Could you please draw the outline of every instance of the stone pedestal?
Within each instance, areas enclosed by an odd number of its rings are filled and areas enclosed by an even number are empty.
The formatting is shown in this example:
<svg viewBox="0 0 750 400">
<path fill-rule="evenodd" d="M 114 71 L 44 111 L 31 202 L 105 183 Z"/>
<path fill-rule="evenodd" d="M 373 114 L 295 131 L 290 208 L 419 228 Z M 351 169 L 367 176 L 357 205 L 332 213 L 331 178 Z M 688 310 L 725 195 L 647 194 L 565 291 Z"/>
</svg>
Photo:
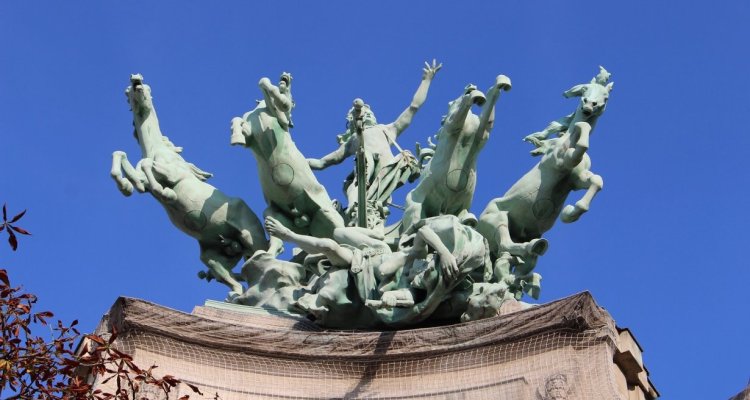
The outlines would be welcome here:
<svg viewBox="0 0 750 400">
<path fill-rule="evenodd" d="M 187 314 L 138 299 L 119 298 L 101 324 L 98 333 L 105 334 L 114 326 L 120 334 L 115 343 L 134 358 L 140 366 L 158 365 L 160 374 L 170 374 L 199 387 L 209 399 L 217 392 L 221 399 L 342 399 L 369 398 L 392 399 L 604 399 L 654 399 L 658 396 L 643 365 L 641 349 L 627 329 L 618 329 L 606 311 L 596 305 L 591 295 L 586 292 L 530 309 L 474 322 L 409 330 L 374 332 L 325 331 L 306 319 L 272 314 L 261 309 L 223 305 L 202 306 Z M 196 397 L 187 387 L 179 387 L 176 398 L 186 394 Z"/>
</svg>

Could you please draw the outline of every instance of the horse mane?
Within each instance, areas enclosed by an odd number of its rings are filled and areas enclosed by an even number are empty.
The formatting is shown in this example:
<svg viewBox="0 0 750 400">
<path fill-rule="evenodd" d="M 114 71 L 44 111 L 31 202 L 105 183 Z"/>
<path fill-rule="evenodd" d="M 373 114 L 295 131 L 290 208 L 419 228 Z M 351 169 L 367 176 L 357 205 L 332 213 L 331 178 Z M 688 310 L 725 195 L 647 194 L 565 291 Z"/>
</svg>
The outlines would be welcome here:
<svg viewBox="0 0 750 400">
<path fill-rule="evenodd" d="M 539 156 L 545 154 L 554 149 L 554 144 L 559 140 L 559 136 L 558 138 L 554 138 L 542 140 L 539 146 L 536 150 L 531 153 L 533 157 Z"/>
<path fill-rule="evenodd" d="M 189 169 L 194 176 L 201 181 L 205 181 L 212 177 L 214 174 L 205 171 L 196 166 L 195 164 L 185 161 Z M 162 135 L 162 139 L 165 145 L 171 150 L 178 154 L 182 152 L 183 148 L 175 145 L 171 142 L 167 136 Z"/>
<path fill-rule="evenodd" d="M 175 145 L 167 136 L 163 135 L 162 136 L 162 140 L 165 145 L 171 150 L 179 154 L 183 151 L 183 148 Z"/>
<path fill-rule="evenodd" d="M 201 181 L 205 181 L 212 177 L 213 176 L 211 173 L 204 171 L 192 163 L 187 162 L 187 164 L 190 170 L 196 178 L 197 178 Z"/>
</svg>

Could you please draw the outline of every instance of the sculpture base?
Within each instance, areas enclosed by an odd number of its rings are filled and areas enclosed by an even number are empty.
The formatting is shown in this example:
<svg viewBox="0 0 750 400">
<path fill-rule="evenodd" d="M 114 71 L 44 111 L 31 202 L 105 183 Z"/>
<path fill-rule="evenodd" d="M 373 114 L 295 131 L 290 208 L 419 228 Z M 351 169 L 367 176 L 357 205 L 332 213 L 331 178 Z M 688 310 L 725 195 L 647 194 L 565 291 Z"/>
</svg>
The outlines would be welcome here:
<svg viewBox="0 0 750 400">
<path fill-rule="evenodd" d="M 245 399 L 411 398 L 418 399 L 650 399 L 658 397 L 643 366 L 640 348 L 627 330 L 618 329 L 606 311 L 596 305 L 591 295 L 585 292 L 555 302 L 497 317 L 455 325 L 396 331 L 370 332 L 325 331 L 306 319 L 274 314 L 257 308 L 214 304 L 195 308 L 191 315 L 141 300 L 120 297 L 100 325 L 97 333 L 104 335 L 114 326 L 119 334 L 116 345 L 133 356 L 139 366 L 157 365 L 159 373 L 172 375 L 198 386 L 209 399 L 217 392 L 222 400 Z M 196 397 L 188 387 L 178 387 L 177 398 L 186 394 Z"/>
</svg>

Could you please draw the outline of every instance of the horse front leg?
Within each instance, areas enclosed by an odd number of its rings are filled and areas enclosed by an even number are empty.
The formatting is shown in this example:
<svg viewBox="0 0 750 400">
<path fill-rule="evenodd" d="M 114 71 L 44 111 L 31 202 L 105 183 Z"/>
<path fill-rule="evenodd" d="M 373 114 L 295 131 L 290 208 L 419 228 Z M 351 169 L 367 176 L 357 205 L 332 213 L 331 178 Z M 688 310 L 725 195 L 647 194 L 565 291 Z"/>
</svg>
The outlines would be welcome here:
<svg viewBox="0 0 750 400">
<path fill-rule="evenodd" d="M 130 196 L 133 192 L 133 184 L 123 177 L 123 173 L 122 169 L 123 160 L 127 160 L 127 156 L 125 152 L 121 151 L 115 151 L 112 155 L 112 165 L 110 173 L 111 177 L 113 178 L 122 194 L 126 196 Z"/>
<path fill-rule="evenodd" d="M 247 123 L 243 118 L 238 117 L 234 117 L 231 121 L 231 130 L 230 145 L 246 145 L 246 140 L 244 132 L 245 132 Z"/>
<path fill-rule="evenodd" d="M 510 78 L 504 75 L 498 75 L 496 78 L 495 84 L 491 87 L 487 93 L 487 98 L 485 103 L 482 107 L 482 111 L 479 117 L 479 126 L 476 133 L 480 138 L 487 132 L 491 131 L 493 126 L 495 110 L 495 106 L 500 96 L 500 91 L 510 91 L 512 86 L 511 83 Z"/>
<path fill-rule="evenodd" d="M 126 196 L 130 196 L 133 192 L 134 185 L 138 191 L 142 193 L 146 190 L 143 183 L 144 178 L 143 174 L 135 169 L 128 160 L 125 152 L 119 151 L 115 151 L 113 154 L 112 168 L 111 169 L 110 174 L 117 184 L 119 190 Z"/>
<path fill-rule="evenodd" d="M 243 200 L 234 198 L 229 201 L 229 213 L 226 222 L 239 231 L 238 239 L 244 251 L 245 256 L 249 257 L 258 251 L 267 251 L 269 244 L 264 231 L 262 223 L 256 215 Z"/>
<path fill-rule="evenodd" d="M 160 201 L 171 202 L 176 200 L 176 194 L 172 189 L 163 187 L 159 181 L 156 178 L 154 174 L 154 160 L 150 158 L 145 158 L 140 161 L 141 168 L 144 174 L 150 190 Z"/>
<path fill-rule="evenodd" d="M 591 125 L 585 122 L 579 122 L 574 125 L 573 130 L 570 134 L 570 139 L 571 143 L 570 147 L 566 152 L 564 156 L 563 162 L 566 168 L 573 169 L 582 162 L 589 146 L 590 133 L 592 129 Z"/>
<path fill-rule="evenodd" d="M 582 169 L 580 172 L 574 171 L 573 181 L 574 190 L 586 189 L 586 193 L 573 205 L 566 205 L 561 214 L 561 221 L 565 223 L 570 223 L 579 219 L 582 214 L 588 211 L 592 200 L 595 196 L 603 187 L 603 178 L 587 169 Z"/>
</svg>

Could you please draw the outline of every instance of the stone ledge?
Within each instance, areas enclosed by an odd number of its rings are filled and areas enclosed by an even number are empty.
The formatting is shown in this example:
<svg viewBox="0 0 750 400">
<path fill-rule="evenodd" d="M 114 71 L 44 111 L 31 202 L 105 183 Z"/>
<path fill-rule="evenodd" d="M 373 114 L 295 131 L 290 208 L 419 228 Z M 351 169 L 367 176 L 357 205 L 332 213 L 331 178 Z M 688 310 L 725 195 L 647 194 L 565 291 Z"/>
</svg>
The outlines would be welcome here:
<svg viewBox="0 0 750 400">
<path fill-rule="evenodd" d="M 589 292 L 583 292 L 566 298 L 523 311 L 477 321 L 444 326 L 393 331 L 335 331 L 331 330 L 312 332 L 304 326 L 294 330 L 295 324 L 306 325 L 301 322 L 291 323 L 292 329 L 287 326 L 269 326 L 268 319 L 285 318 L 278 316 L 267 316 L 252 314 L 234 315 L 227 320 L 242 318 L 247 322 L 239 326 L 219 321 L 215 316 L 210 319 L 181 312 L 143 300 L 125 297 L 119 297 L 109 312 L 109 320 L 122 335 L 132 330 L 150 332 L 207 347 L 258 354 L 263 353 L 289 357 L 308 356 L 346 358 L 368 357 L 378 353 L 381 358 L 399 357 L 405 354 L 416 356 L 471 348 L 499 342 L 511 342 L 543 332 L 562 330 L 577 332 L 604 327 L 607 339 L 614 344 L 616 335 L 612 318 L 595 303 Z M 221 310 L 227 313 L 234 313 L 229 310 Z"/>
</svg>

